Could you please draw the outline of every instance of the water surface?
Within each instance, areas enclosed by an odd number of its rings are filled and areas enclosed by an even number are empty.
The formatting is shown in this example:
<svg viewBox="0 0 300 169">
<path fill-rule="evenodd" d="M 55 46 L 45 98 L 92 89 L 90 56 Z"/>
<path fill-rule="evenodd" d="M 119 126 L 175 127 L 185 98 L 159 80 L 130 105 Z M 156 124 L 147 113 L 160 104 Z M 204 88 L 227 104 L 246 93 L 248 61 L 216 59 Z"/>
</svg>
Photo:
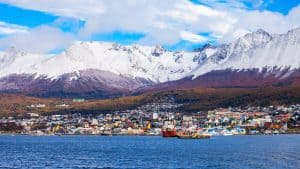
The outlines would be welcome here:
<svg viewBox="0 0 300 169">
<path fill-rule="evenodd" d="M 96 169 L 101 168 L 192 168 L 215 169 L 293 169 L 300 168 L 300 135 L 278 135 L 276 136 L 239 136 L 217 137 L 205 140 L 186 140 L 174 138 L 151 137 L 141 136 L 116 136 L 112 137 L 94 136 L 0 136 L 0 168 L 68 168 L 81 169 L 92 168 Z"/>
</svg>

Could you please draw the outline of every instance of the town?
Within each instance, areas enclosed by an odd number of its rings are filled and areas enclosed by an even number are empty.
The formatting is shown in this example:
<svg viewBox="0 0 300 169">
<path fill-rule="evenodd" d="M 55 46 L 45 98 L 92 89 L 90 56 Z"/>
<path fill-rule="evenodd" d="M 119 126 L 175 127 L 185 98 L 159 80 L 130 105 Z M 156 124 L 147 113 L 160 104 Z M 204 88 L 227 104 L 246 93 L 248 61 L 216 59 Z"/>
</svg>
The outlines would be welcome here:
<svg viewBox="0 0 300 169">
<path fill-rule="evenodd" d="M 35 113 L 28 113 L 20 117 L 2 117 L 0 120 L 0 133 L 5 134 L 18 134 L 41 135 L 132 135 L 145 135 L 162 136 L 162 128 L 167 128 L 171 126 L 175 131 L 187 131 L 203 133 L 211 136 L 224 135 L 222 136 L 233 135 L 258 134 L 273 134 L 296 133 L 300 133 L 300 104 L 295 105 L 283 106 L 253 107 L 238 107 L 220 108 L 204 112 L 188 113 L 175 112 L 176 108 L 180 106 L 176 104 L 167 102 L 162 103 L 153 103 L 144 105 L 132 110 L 121 111 L 117 111 L 110 113 L 99 113 L 83 114 L 79 112 L 70 114 L 60 114 L 42 115 Z M 40 107 L 45 105 L 36 105 Z"/>
</svg>

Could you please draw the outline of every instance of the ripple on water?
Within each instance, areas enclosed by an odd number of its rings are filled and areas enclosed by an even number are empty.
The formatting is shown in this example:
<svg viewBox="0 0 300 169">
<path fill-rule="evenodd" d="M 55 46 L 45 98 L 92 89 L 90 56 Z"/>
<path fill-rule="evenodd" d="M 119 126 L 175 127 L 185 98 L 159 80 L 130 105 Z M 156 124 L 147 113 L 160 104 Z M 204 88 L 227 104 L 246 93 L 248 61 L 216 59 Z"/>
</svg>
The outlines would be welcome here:
<svg viewBox="0 0 300 169">
<path fill-rule="evenodd" d="M 76 168 L 80 169 L 89 168 L 186 168 L 225 169 L 227 168 L 246 169 L 251 169 L 255 168 L 264 169 L 293 169 L 297 166 L 300 166 L 300 135 L 280 135 L 278 136 L 245 136 L 217 137 L 207 140 L 185 140 L 173 138 L 168 139 L 159 137 L 104 137 L 78 136 L 46 137 L 20 136 L 0 136 L 0 157 L 0 168 Z"/>
</svg>

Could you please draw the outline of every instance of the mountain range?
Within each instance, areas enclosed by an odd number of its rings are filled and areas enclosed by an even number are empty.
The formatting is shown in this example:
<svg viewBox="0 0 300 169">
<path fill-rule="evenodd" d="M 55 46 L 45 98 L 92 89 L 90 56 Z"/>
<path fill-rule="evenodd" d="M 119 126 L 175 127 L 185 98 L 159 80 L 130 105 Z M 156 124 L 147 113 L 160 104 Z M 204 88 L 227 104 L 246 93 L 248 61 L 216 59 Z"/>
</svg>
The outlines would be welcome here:
<svg viewBox="0 0 300 169">
<path fill-rule="evenodd" d="M 58 97 L 87 97 L 98 98 L 115 97 L 150 91 L 166 90 L 182 88 L 202 87 L 227 88 L 238 87 L 249 88 L 275 86 L 294 86 L 300 85 L 300 27 L 289 31 L 284 34 L 271 34 L 261 29 L 245 35 L 230 43 L 214 45 L 207 44 L 191 52 L 183 51 L 168 51 L 161 46 L 152 47 L 139 45 L 123 46 L 115 43 L 101 42 L 77 42 L 59 54 L 51 55 L 33 54 L 24 52 L 12 47 L 6 51 L 0 52 L 0 92 L 19 92 L 27 94 L 47 97 L 51 96 Z"/>
</svg>

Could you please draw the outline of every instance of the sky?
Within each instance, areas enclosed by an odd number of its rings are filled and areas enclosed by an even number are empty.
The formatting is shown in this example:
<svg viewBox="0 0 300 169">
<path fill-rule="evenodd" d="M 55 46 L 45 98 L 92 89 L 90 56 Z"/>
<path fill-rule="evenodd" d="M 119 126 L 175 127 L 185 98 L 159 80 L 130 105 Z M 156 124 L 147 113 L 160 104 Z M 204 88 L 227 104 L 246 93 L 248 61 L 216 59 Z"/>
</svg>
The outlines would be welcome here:
<svg viewBox="0 0 300 169">
<path fill-rule="evenodd" d="M 162 45 L 169 50 L 191 50 L 207 43 L 211 43 L 216 44 L 229 42 L 250 32 L 259 29 L 263 29 L 271 33 L 283 33 L 300 26 L 300 0 L 183 0 L 58 0 L 0 0 L 0 50 L 6 50 L 12 46 L 20 50 L 33 53 L 56 53 L 67 48 L 75 42 L 80 41 L 105 41 L 119 43 L 123 45 L 139 44 L 144 45 Z"/>
</svg>

